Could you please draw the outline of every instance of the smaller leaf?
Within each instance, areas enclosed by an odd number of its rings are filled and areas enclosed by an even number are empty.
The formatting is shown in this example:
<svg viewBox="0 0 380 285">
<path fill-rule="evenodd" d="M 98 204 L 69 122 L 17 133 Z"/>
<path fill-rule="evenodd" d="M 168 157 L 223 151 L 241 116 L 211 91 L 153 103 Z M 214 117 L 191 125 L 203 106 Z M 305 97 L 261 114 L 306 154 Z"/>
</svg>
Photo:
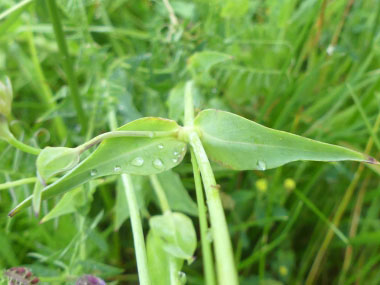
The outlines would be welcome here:
<svg viewBox="0 0 380 285">
<path fill-rule="evenodd" d="M 164 172 L 157 175 L 158 178 L 162 187 L 165 192 L 167 198 L 171 209 L 195 216 L 198 216 L 197 204 L 193 201 L 185 187 L 184 187 L 180 178 L 178 174 L 170 170 L 165 172 Z"/>
<path fill-rule="evenodd" d="M 150 223 L 150 227 L 153 233 L 158 236 L 164 241 L 163 246 L 164 250 L 169 253 L 173 256 L 182 259 L 191 259 L 195 251 L 197 242 L 195 230 L 191 219 L 181 213 L 166 212 L 162 215 L 152 217 L 149 222 Z"/>
<path fill-rule="evenodd" d="M 53 176 L 61 172 L 67 171 L 71 169 L 76 166 L 79 162 L 80 158 L 80 153 L 79 149 L 74 148 L 60 147 L 45 147 L 38 156 L 36 164 L 37 164 L 37 169 L 39 174 L 44 181 Z"/>
<path fill-rule="evenodd" d="M 2 115 L 6 117 L 9 117 L 11 113 L 11 108 L 13 97 L 12 87 L 9 78 L 5 77 L 4 84 L 1 80 L 0 83 L 0 115 Z"/>
<path fill-rule="evenodd" d="M 173 261 L 178 271 L 182 268 L 183 262 L 182 260 L 172 257 L 168 252 L 164 250 L 164 241 L 158 236 L 154 234 L 152 230 L 148 233 L 147 240 L 147 252 L 148 266 L 151 279 L 153 284 L 158 285 L 164 285 L 171 284 L 170 275 L 170 263 Z"/>
<path fill-rule="evenodd" d="M 44 216 L 40 223 L 43 223 L 55 218 L 68 214 L 76 212 L 78 207 L 83 206 L 83 203 L 85 203 L 85 200 L 83 196 L 84 194 L 82 187 L 78 187 L 78 188 L 64 194 L 63 196 L 55 206 L 48 214 Z"/>
</svg>

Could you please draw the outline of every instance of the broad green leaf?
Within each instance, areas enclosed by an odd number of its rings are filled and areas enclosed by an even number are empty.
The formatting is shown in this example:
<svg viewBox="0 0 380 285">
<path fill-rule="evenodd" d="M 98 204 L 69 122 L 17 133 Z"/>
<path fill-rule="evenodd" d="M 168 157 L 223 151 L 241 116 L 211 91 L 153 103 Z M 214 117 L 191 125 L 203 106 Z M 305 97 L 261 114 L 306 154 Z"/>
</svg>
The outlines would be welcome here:
<svg viewBox="0 0 380 285">
<path fill-rule="evenodd" d="M 249 120 L 234 114 L 228 112 L 209 109 L 199 113 L 194 122 L 195 127 L 198 129 L 203 144 L 207 154 L 212 160 L 228 168 L 236 170 L 264 170 L 277 167 L 293 161 L 305 160 L 320 161 L 338 161 L 349 160 L 373 163 L 377 163 L 374 159 L 358 152 L 342 147 L 320 142 L 289 133 L 268 128 Z"/>
<path fill-rule="evenodd" d="M 175 265 L 175 270 L 179 272 L 183 264 L 183 261 L 170 255 L 167 251 L 164 250 L 164 241 L 158 236 L 154 234 L 152 230 L 148 233 L 147 240 L 147 252 L 148 266 L 152 284 L 157 285 L 164 285 L 171 284 L 170 277 L 171 263 Z"/>
<path fill-rule="evenodd" d="M 173 256 L 182 259 L 191 259 L 193 255 L 196 248 L 196 243 L 197 243 L 195 230 L 191 219 L 183 214 L 179 213 L 166 212 L 162 215 L 155 216 L 151 218 L 149 222 L 151 230 L 154 234 L 160 237 L 163 241 L 163 247 L 165 251 L 169 253 Z"/>
<path fill-rule="evenodd" d="M 169 170 L 158 175 L 157 176 L 163 189 L 164 190 L 169 203 L 171 209 L 195 216 L 197 216 L 198 212 L 196 203 L 192 199 L 183 185 L 181 180 L 178 174 L 174 172 Z"/>
<path fill-rule="evenodd" d="M 147 175 L 160 173 L 168 170 L 179 164 L 182 160 L 186 152 L 186 143 L 172 136 L 170 137 L 122 137 L 105 139 L 95 151 L 87 158 L 58 180 L 44 189 L 42 193 L 42 199 L 46 199 L 57 195 L 63 193 L 88 181 L 95 178 L 109 175 L 125 173 L 139 175 Z M 136 120 L 121 127 L 117 130 L 146 131 L 175 131 L 180 128 L 175 121 L 159 118 L 148 117 Z M 17 212 L 30 205 L 31 196 L 16 207 L 10 214 L 11 217 Z"/>
<path fill-rule="evenodd" d="M 38 172 L 42 179 L 45 181 L 49 178 L 61 172 L 67 171 L 71 169 L 76 166 L 79 162 L 80 158 L 80 153 L 79 149 L 74 148 L 60 147 L 45 147 L 38 156 L 36 163 Z"/>
</svg>

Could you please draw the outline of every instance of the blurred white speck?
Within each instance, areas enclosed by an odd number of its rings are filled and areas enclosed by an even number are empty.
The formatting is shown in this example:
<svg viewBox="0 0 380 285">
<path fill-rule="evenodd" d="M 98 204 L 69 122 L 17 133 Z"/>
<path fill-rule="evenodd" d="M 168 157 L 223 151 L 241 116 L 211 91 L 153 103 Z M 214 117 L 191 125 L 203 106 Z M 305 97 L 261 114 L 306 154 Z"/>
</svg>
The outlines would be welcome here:
<svg viewBox="0 0 380 285">
<path fill-rule="evenodd" d="M 334 53 L 335 47 L 336 46 L 330 45 L 329 45 L 326 50 L 327 54 L 330 56 Z"/>
</svg>

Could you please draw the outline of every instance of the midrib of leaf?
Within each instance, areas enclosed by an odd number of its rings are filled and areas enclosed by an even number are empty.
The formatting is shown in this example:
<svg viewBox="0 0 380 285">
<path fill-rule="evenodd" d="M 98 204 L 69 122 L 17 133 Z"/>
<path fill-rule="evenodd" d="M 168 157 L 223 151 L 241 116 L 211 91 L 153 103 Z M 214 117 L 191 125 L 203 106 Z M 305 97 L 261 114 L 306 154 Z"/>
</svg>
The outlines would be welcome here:
<svg viewBox="0 0 380 285">
<path fill-rule="evenodd" d="M 202 133 L 201 138 L 204 137 L 212 138 L 210 139 L 212 140 L 218 141 L 224 144 L 231 144 L 231 145 L 235 144 L 247 146 L 252 147 L 258 147 L 269 148 L 269 149 L 273 148 L 277 148 L 285 150 L 289 150 L 293 151 L 295 149 L 299 149 L 296 147 L 290 147 L 283 145 L 260 144 L 255 143 L 251 143 L 240 141 L 231 141 L 219 138 L 212 135 L 202 130 Z M 312 143 L 314 143 L 322 145 L 329 147 L 333 147 L 343 151 L 352 152 L 352 154 L 355 154 L 360 155 L 360 153 L 356 153 L 355 151 L 343 148 L 343 147 L 330 144 L 322 142 L 315 141 L 308 138 L 303 138 L 308 140 Z M 301 151 L 306 152 L 311 154 L 315 154 L 316 153 L 310 150 L 304 150 L 304 149 Z M 364 157 L 363 160 L 365 160 Z"/>
</svg>

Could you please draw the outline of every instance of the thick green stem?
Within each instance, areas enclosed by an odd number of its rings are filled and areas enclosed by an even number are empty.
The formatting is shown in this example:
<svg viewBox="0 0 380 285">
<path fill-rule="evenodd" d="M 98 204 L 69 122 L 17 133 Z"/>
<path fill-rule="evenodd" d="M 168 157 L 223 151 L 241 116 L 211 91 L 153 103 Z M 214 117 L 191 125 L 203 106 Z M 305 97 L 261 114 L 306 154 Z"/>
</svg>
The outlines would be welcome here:
<svg viewBox="0 0 380 285">
<path fill-rule="evenodd" d="M 210 216 L 216 259 L 218 279 L 218 284 L 234 285 L 238 283 L 238 278 L 233 256 L 233 252 L 228 230 L 227 224 L 219 192 L 219 187 L 216 183 L 214 175 L 209 161 L 198 134 L 194 131 L 189 133 L 189 142 L 194 151 L 201 172 L 207 200 L 208 207 L 210 212 Z"/>
<path fill-rule="evenodd" d="M 87 126 L 87 122 L 85 114 L 83 109 L 79 91 L 78 85 L 74 71 L 73 65 L 69 54 L 62 26 L 60 19 L 59 12 L 55 0 L 47 0 L 47 4 L 51 18 L 56 39 L 62 58 L 62 62 L 67 78 L 68 83 L 76 112 L 83 131 L 85 133 Z"/>
<path fill-rule="evenodd" d="M 133 235 L 134 244 L 136 256 L 137 266 L 139 278 L 139 284 L 144 285 L 150 285 L 151 283 L 148 267 L 147 257 L 143 229 L 137 200 L 135 192 L 132 181 L 131 176 L 127 174 L 123 174 L 121 175 L 130 214 L 131 223 Z M 112 110 L 109 115 L 109 119 L 112 130 L 117 128 L 117 122 L 115 113 Z"/>
<path fill-rule="evenodd" d="M 203 192 L 201 179 L 198 166 L 194 152 L 191 149 L 191 160 L 193 167 L 193 171 L 195 184 L 198 212 L 200 226 L 200 230 L 202 251 L 202 255 L 205 275 L 206 285 L 216 285 L 215 271 L 213 262 L 213 258 L 211 249 L 211 245 L 208 236 L 208 226 L 206 214 L 206 209 Z"/>
<path fill-rule="evenodd" d="M 191 159 L 193 170 L 195 185 L 199 219 L 202 251 L 202 255 L 204 266 L 205 277 L 207 285 L 215 285 L 216 283 L 215 272 L 211 247 L 208 236 L 208 231 L 207 212 L 204 200 L 202 185 L 198 164 L 193 150 L 191 148 Z M 185 127 L 193 127 L 194 116 L 193 99 L 192 95 L 193 81 L 186 82 L 185 91 L 185 116 L 184 120 L 185 124 Z"/>
</svg>

